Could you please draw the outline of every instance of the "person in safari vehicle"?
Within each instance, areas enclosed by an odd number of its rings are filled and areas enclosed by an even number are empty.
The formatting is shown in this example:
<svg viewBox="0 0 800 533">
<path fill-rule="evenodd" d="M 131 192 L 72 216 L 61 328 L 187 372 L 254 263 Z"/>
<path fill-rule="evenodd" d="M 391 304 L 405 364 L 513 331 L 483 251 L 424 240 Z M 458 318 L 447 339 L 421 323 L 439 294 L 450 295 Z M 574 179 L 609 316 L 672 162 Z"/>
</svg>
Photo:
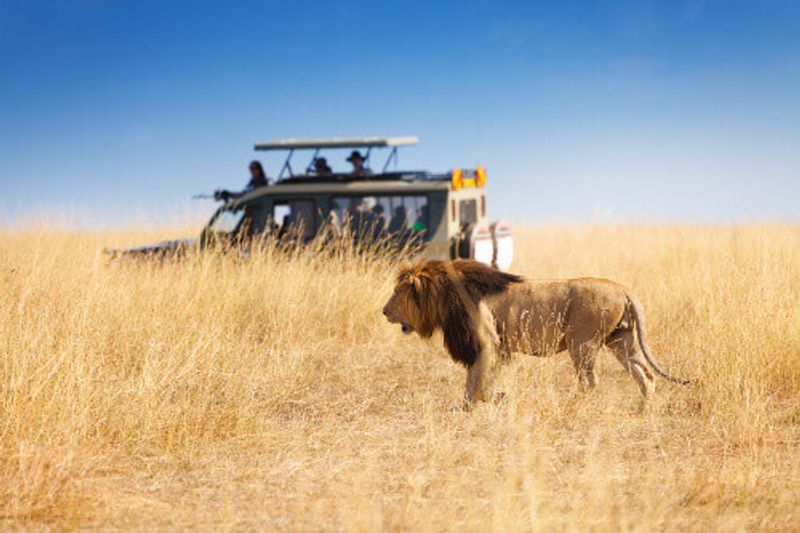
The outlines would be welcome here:
<svg viewBox="0 0 800 533">
<path fill-rule="evenodd" d="M 269 185 L 269 180 L 260 162 L 256 160 L 252 160 L 249 166 L 251 177 L 249 181 L 243 190 L 239 192 L 234 192 L 226 190 L 216 190 L 214 193 L 214 199 L 218 201 L 222 201 L 226 202 L 244 195 L 260 187 L 267 186 Z"/>
<path fill-rule="evenodd" d="M 353 166 L 351 173 L 354 176 L 370 176 L 373 174 L 371 170 L 365 166 L 366 159 L 358 150 L 354 150 L 347 159 Z"/>
</svg>

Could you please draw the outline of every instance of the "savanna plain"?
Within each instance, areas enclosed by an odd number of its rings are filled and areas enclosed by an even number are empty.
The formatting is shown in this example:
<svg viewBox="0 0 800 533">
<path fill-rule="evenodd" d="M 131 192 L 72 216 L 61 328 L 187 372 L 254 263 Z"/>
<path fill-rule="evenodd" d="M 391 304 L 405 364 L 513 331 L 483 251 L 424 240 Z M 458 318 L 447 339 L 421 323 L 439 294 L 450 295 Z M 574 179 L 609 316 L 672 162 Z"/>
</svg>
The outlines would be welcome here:
<svg viewBox="0 0 800 533">
<path fill-rule="evenodd" d="M 286 252 L 267 247 L 243 258 L 234 254 L 193 254 L 178 263 L 110 262 L 101 251 L 106 246 L 123 246 L 174 235 L 174 231 L 75 232 L 46 227 L 0 228 L 0 528 L 391 530 L 800 530 L 800 227 L 784 225 L 696 226 L 664 225 L 546 226 L 517 230 L 513 271 L 531 278 L 608 277 L 632 288 L 644 305 L 654 356 L 671 373 L 694 381 L 685 387 L 658 379 L 655 398 L 641 414 L 637 386 L 610 354 L 600 355 L 597 390 L 581 393 L 567 354 L 545 359 L 519 356 L 501 370 L 497 387 L 507 394 L 499 404 L 481 404 L 468 413 L 459 409 L 466 372 L 448 358 L 439 337 L 426 342 L 385 322 L 380 311 L 392 288 L 397 262 L 343 247 L 332 254 L 313 249 Z"/>
</svg>

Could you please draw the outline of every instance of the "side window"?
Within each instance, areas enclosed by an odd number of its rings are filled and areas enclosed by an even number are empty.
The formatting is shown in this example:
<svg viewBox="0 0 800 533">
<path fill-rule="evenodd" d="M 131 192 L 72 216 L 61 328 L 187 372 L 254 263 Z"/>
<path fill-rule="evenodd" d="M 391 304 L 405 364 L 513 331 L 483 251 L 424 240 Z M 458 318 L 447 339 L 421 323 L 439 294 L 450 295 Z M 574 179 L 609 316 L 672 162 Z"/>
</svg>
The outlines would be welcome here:
<svg viewBox="0 0 800 533">
<path fill-rule="evenodd" d="M 347 213 L 346 211 L 347 207 L 347 199 L 340 197 L 332 197 L 330 203 L 330 212 L 329 219 L 336 225 L 341 225 L 345 220 Z"/>
<path fill-rule="evenodd" d="M 353 232 L 360 235 L 367 232 L 380 233 L 384 231 L 386 224 L 386 203 L 384 198 L 368 195 L 370 196 L 358 196 L 336 197 L 332 198 L 331 205 L 332 218 L 339 224 L 347 227 Z"/>
<path fill-rule="evenodd" d="M 274 202 L 273 207 L 272 219 L 279 229 L 279 234 L 285 234 L 288 232 L 294 232 L 305 239 L 311 238 L 316 234 L 316 229 L 314 211 L 314 202 L 310 200 L 288 200 L 290 201 Z"/>
<path fill-rule="evenodd" d="M 389 216 L 388 232 L 392 234 L 397 234 L 409 230 L 413 220 L 409 221 L 413 214 L 409 213 L 403 197 L 398 196 L 388 197 L 390 205 Z"/>
<path fill-rule="evenodd" d="M 331 218 L 349 229 L 357 235 L 362 235 L 367 233 L 375 235 L 420 232 L 427 229 L 430 224 L 428 210 L 428 199 L 426 195 L 402 196 L 398 195 L 376 196 L 344 196 L 331 198 Z"/>
<path fill-rule="evenodd" d="M 273 221 L 279 228 L 285 226 L 283 225 L 288 224 L 287 219 L 290 216 L 291 210 L 288 204 L 283 203 L 281 204 L 277 203 L 273 205 Z"/>
<path fill-rule="evenodd" d="M 477 201 L 473 199 L 471 200 L 462 200 L 459 205 L 459 221 L 462 226 L 475 223 L 478 219 L 477 206 Z"/>
<path fill-rule="evenodd" d="M 427 196 L 414 196 L 412 197 L 406 197 L 407 203 L 413 204 L 413 211 L 409 211 L 414 213 L 414 221 L 411 227 L 412 231 L 416 233 L 427 231 L 430 223 L 428 200 Z M 411 202 L 407 202 L 410 198 Z"/>
</svg>

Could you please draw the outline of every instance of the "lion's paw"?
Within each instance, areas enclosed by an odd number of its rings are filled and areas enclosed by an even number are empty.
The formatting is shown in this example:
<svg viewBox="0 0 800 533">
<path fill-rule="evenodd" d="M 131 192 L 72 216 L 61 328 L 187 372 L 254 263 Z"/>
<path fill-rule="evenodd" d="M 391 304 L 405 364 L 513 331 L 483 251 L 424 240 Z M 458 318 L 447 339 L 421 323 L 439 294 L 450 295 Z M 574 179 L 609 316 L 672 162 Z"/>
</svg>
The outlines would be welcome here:
<svg viewBox="0 0 800 533">
<path fill-rule="evenodd" d="M 506 393 L 501 391 L 497 391 L 493 393 L 492 398 L 492 402 L 496 405 L 501 403 L 506 397 Z"/>
</svg>

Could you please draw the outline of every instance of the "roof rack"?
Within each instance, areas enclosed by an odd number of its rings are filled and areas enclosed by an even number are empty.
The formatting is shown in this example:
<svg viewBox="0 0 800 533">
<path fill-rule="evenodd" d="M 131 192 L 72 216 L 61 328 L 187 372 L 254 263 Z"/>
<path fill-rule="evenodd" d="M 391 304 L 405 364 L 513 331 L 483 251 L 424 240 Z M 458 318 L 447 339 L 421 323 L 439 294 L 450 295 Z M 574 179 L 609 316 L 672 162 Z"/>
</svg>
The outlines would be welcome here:
<svg viewBox="0 0 800 533">
<path fill-rule="evenodd" d="M 384 147 L 392 147 L 414 145 L 418 143 L 418 138 L 415 136 L 398 136 L 396 137 L 378 137 L 344 138 L 318 138 L 300 139 L 292 138 L 256 143 L 254 147 L 257 150 L 266 151 L 271 150 L 337 148 L 361 148 Z"/>
<path fill-rule="evenodd" d="M 354 176 L 348 173 L 337 173 L 326 176 L 314 176 L 296 175 L 281 179 L 276 185 L 294 184 L 323 183 L 347 183 L 363 181 L 377 182 L 394 181 L 430 181 L 436 179 L 450 179 L 450 175 L 435 175 L 425 171 L 397 171 L 365 176 Z"/>
<path fill-rule="evenodd" d="M 417 144 L 419 139 L 415 136 L 398 136 L 394 137 L 368 137 L 300 139 L 290 138 L 258 143 L 254 145 L 255 150 L 267 151 L 272 150 L 288 150 L 287 157 L 278 177 L 279 181 L 287 172 L 291 177 L 293 173 L 291 165 L 291 159 L 295 150 L 310 149 L 314 150 L 311 161 L 307 167 L 307 171 L 311 168 L 319 153 L 320 149 L 327 148 L 366 148 L 364 159 L 365 165 L 369 160 L 372 148 L 391 148 L 391 152 L 384 165 L 382 172 L 386 172 L 391 162 L 397 163 L 397 147 Z"/>
</svg>

